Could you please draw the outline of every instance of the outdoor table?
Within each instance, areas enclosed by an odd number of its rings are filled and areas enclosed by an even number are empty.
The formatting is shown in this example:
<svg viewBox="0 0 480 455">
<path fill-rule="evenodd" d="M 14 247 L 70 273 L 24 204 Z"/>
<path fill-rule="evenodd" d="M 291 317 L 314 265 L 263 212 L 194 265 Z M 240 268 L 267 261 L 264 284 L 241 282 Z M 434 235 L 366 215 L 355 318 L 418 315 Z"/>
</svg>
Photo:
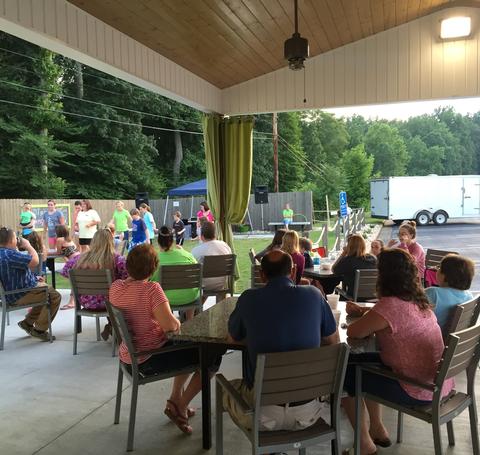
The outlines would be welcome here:
<svg viewBox="0 0 480 455">
<path fill-rule="evenodd" d="M 52 284 L 53 288 L 56 288 L 56 284 L 55 265 L 55 261 L 57 258 L 61 258 L 64 256 L 62 255 L 57 253 L 49 252 L 47 256 L 46 263 L 46 267 L 51 271 L 52 279 Z"/>
<path fill-rule="evenodd" d="M 226 347 L 227 349 L 244 350 L 245 346 L 237 343 L 233 343 L 228 340 L 228 320 L 236 305 L 237 297 L 230 297 L 220 302 L 181 325 L 179 332 L 166 334 L 170 340 L 186 341 L 198 343 L 200 347 L 200 363 L 202 387 L 202 426 L 203 448 L 208 451 L 212 445 L 211 410 L 211 387 L 207 361 L 209 349 L 212 345 Z M 340 341 L 348 343 L 351 347 L 352 352 L 363 352 L 374 349 L 374 343 L 371 338 L 363 340 L 356 340 L 348 339 L 346 335 L 346 323 L 345 302 L 339 302 L 338 308 L 341 312 L 339 324 Z"/>
<path fill-rule="evenodd" d="M 315 266 L 312 268 L 305 268 L 303 272 L 303 277 L 317 280 L 321 283 L 324 290 L 325 294 L 330 294 L 334 292 L 336 286 L 341 282 L 342 276 L 334 274 L 331 268 L 327 270 L 321 268 L 321 266 Z"/>
</svg>

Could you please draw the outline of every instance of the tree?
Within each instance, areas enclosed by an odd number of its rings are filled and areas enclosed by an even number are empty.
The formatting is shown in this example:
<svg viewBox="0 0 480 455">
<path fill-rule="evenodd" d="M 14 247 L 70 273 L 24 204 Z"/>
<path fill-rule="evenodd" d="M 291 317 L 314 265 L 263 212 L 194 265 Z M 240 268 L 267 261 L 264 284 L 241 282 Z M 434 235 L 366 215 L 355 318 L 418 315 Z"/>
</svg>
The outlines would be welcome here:
<svg viewBox="0 0 480 455">
<path fill-rule="evenodd" d="M 363 144 L 360 144 L 355 147 L 345 152 L 341 162 L 341 166 L 345 180 L 345 189 L 348 195 L 349 205 L 353 207 L 361 207 L 368 208 L 370 201 L 370 186 L 369 184 L 374 164 L 374 157 L 366 154 Z"/>
<path fill-rule="evenodd" d="M 353 116 L 345 120 L 345 127 L 350 139 L 348 144 L 348 148 L 351 149 L 355 147 L 360 144 L 364 144 L 365 136 L 368 130 L 370 122 L 366 121 L 363 117 L 358 115 Z"/>
<path fill-rule="evenodd" d="M 365 138 L 365 151 L 374 157 L 374 173 L 378 173 L 381 176 L 400 176 L 404 175 L 408 162 L 408 156 L 403 138 L 400 135 L 398 129 L 383 122 L 374 122 L 370 127 Z"/>
<path fill-rule="evenodd" d="M 442 147 L 438 146 L 427 147 L 426 145 L 419 136 L 416 136 L 407 142 L 407 148 L 410 157 L 407 170 L 408 175 L 420 175 L 437 174 L 442 175 L 444 171 L 444 167 L 443 163 L 445 158 L 445 151 Z"/>
</svg>

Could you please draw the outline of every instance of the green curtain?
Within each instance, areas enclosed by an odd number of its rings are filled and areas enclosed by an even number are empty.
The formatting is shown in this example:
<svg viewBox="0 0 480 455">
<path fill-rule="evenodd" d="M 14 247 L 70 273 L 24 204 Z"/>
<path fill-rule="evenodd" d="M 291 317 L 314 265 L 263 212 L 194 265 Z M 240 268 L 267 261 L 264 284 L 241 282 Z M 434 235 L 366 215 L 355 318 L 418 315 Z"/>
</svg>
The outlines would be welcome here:
<svg viewBox="0 0 480 455">
<path fill-rule="evenodd" d="M 252 174 L 253 144 L 253 117 L 235 117 L 226 119 L 216 114 L 205 114 L 203 118 L 203 125 L 206 159 L 208 201 L 216 220 L 218 229 L 218 237 L 226 242 L 234 250 L 231 223 L 241 223 L 245 216 L 249 202 Z"/>
</svg>

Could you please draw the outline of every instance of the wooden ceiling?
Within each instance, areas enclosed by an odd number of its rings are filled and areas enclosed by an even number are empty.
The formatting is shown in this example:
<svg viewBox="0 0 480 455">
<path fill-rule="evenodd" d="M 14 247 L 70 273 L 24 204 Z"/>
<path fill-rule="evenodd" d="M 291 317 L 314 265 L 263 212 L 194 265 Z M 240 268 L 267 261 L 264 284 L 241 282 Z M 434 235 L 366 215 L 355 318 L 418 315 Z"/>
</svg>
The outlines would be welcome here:
<svg viewBox="0 0 480 455">
<path fill-rule="evenodd" d="M 73 4 L 220 88 L 225 88 L 286 66 L 286 62 L 283 58 L 283 42 L 293 34 L 293 0 L 67 0 Z M 426 15 L 442 7 L 459 4 L 454 0 L 299 0 L 299 32 L 309 40 L 311 57 L 317 55 Z M 469 4 L 480 5 L 480 0 L 472 0 Z"/>
</svg>

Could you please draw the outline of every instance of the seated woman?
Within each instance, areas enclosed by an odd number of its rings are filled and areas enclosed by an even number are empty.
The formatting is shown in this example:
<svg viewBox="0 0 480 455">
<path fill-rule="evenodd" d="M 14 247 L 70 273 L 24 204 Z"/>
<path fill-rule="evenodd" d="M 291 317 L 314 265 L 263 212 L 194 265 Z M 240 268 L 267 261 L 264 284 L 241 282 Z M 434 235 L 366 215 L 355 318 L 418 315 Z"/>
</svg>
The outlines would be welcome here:
<svg viewBox="0 0 480 455">
<path fill-rule="evenodd" d="M 434 305 L 434 311 L 443 333 L 446 335 L 449 328 L 449 324 L 453 311 L 457 305 L 471 300 L 473 296 L 469 289 L 475 273 L 475 265 L 473 261 L 465 257 L 455 254 L 448 254 L 443 258 L 437 271 L 437 282 L 440 287 L 432 287 L 425 289 L 425 294 L 432 305 Z"/>
<path fill-rule="evenodd" d="M 95 233 L 91 242 L 90 248 L 87 252 L 71 257 L 66 263 L 60 274 L 68 279 L 70 270 L 74 268 L 87 269 L 110 269 L 112 272 L 112 280 L 127 278 L 126 266 L 124 257 L 115 252 L 114 247 L 113 238 L 108 228 L 99 230 Z M 80 303 L 82 307 L 89 310 L 104 311 L 106 297 L 103 295 L 80 295 Z M 102 339 L 103 337 L 106 341 L 111 334 L 111 327 L 108 323 L 102 333 Z M 62 309 L 74 308 L 75 304 L 72 294 L 69 301 Z"/>
<path fill-rule="evenodd" d="M 296 278 L 295 282 L 297 285 L 300 284 L 305 266 L 305 259 L 302 253 L 300 253 L 299 241 L 299 237 L 296 231 L 289 230 L 284 234 L 281 247 L 282 250 L 290 255 L 296 267 Z M 303 284 L 310 284 L 307 281 Z"/>
<path fill-rule="evenodd" d="M 314 267 L 313 260 L 310 254 L 312 250 L 313 247 L 312 242 L 309 238 L 303 237 L 299 238 L 300 253 L 304 255 L 305 261 L 304 267 L 307 268 L 312 268 Z"/>
<path fill-rule="evenodd" d="M 425 271 L 425 253 L 422 246 L 416 242 L 416 225 L 415 221 L 405 221 L 400 226 L 398 233 L 398 240 L 391 239 L 386 246 L 394 248 L 400 248 L 406 250 L 414 257 L 418 272 L 418 276 L 421 281 L 424 277 Z"/>
<path fill-rule="evenodd" d="M 375 256 L 366 253 L 366 242 L 360 234 L 352 234 L 349 238 L 346 246 L 337 260 L 332 266 L 333 274 L 342 276 L 342 288 L 349 296 L 353 295 L 355 276 L 356 269 L 375 269 L 377 260 L 376 260 Z"/>
<path fill-rule="evenodd" d="M 37 267 L 35 271 L 36 275 L 46 275 L 47 270 L 46 269 L 46 263 L 48 252 L 47 245 L 43 242 L 42 238 L 37 231 L 33 230 L 25 237 L 30 243 L 37 253 L 41 262 L 41 267 Z"/>
<path fill-rule="evenodd" d="M 147 351 L 174 344 L 167 340 L 165 333 L 176 331 L 180 328 L 180 322 L 174 316 L 170 308 L 169 302 L 159 283 L 148 281 L 158 266 L 158 257 L 152 245 L 144 244 L 136 247 L 128 254 L 126 265 L 130 278 L 115 281 L 111 286 L 109 297 L 111 303 L 122 311 L 131 332 L 135 333 L 133 340 L 135 351 Z M 184 386 L 190 377 L 189 373 L 175 377 L 171 394 L 164 412 L 178 427 L 184 433 L 191 434 L 193 430 L 187 420 L 194 415 L 194 409 L 188 409 L 188 405 L 201 389 L 201 378 L 198 370 L 192 376 L 186 388 Z M 198 352 L 195 348 L 152 355 L 146 355 L 138 358 L 140 372 L 147 374 L 154 374 L 178 369 L 199 363 Z M 126 364 L 132 364 L 126 345 L 122 342 L 119 349 L 120 360 Z M 218 370 L 221 358 L 216 352 L 209 363 L 212 372 Z"/>
<path fill-rule="evenodd" d="M 380 353 L 378 360 L 396 373 L 423 383 L 431 383 L 436 375 L 438 363 L 441 359 L 444 347 L 441 331 L 427 298 L 419 282 L 415 262 L 411 255 L 400 249 L 382 251 L 378 259 L 378 279 L 377 283 L 378 303 L 362 317 L 347 328 L 347 335 L 352 338 L 364 338 L 375 333 Z M 430 404 L 434 395 L 431 391 L 377 375 L 365 373 L 362 378 L 363 390 L 392 401 L 409 406 Z M 363 406 L 361 428 L 361 455 L 376 453 L 376 444 L 386 448 L 391 444 L 387 431 L 383 424 L 380 404 L 366 400 Z M 350 396 L 342 400 L 343 406 L 353 427 L 355 427 L 354 401 L 355 387 L 355 369 L 353 365 L 348 365 L 344 387 Z M 453 378 L 445 381 L 443 395 L 447 395 L 453 387 Z M 357 354 L 355 360 L 362 362 L 362 356 L 368 356 L 371 362 L 371 354 Z"/>
<path fill-rule="evenodd" d="M 370 250 L 370 254 L 376 257 L 384 250 L 384 243 L 382 240 L 378 239 L 371 241 Z"/>
<path fill-rule="evenodd" d="M 169 265 L 178 265 L 197 264 L 196 259 L 188 252 L 182 248 L 176 246 L 174 239 L 174 231 L 166 226 L 162 226 L 159 231 L 158 238 L 158 242 L 160 249 L 158 256 L 160 266 Z M 198 288 L 191 289 L 167 290 L 165 293 L 173 310 L 175 310 L 175 306 L 191 303 L 198 299 L 200 294 Z M 186 320 L 193 319 L 194 310 L 185 310 Z M 159 269 L 153 275 L 151 280 L 159 283 Z"/>
<path fill-rule="evenodd" d="M 269 252 L 276 249 L 281 249 L 281 248 L 283 237 L 287 231 L 286 230 L 282 228 L 283 229 L 278 229 L 275 233 L 271 243 L 263 250 L 255 255 L 255 259 L 259 261 Z"/>
<path fill-rule="evenodd" d="M 56 247 L 57 253 L 63 255 L 65 258 L 67 260 L 73 256 L 79 254 L 75 244 L 71 238 L 68 228 L 64 225 L 58 225 L 55 227 L 56 237 Z"/>
</svg>

